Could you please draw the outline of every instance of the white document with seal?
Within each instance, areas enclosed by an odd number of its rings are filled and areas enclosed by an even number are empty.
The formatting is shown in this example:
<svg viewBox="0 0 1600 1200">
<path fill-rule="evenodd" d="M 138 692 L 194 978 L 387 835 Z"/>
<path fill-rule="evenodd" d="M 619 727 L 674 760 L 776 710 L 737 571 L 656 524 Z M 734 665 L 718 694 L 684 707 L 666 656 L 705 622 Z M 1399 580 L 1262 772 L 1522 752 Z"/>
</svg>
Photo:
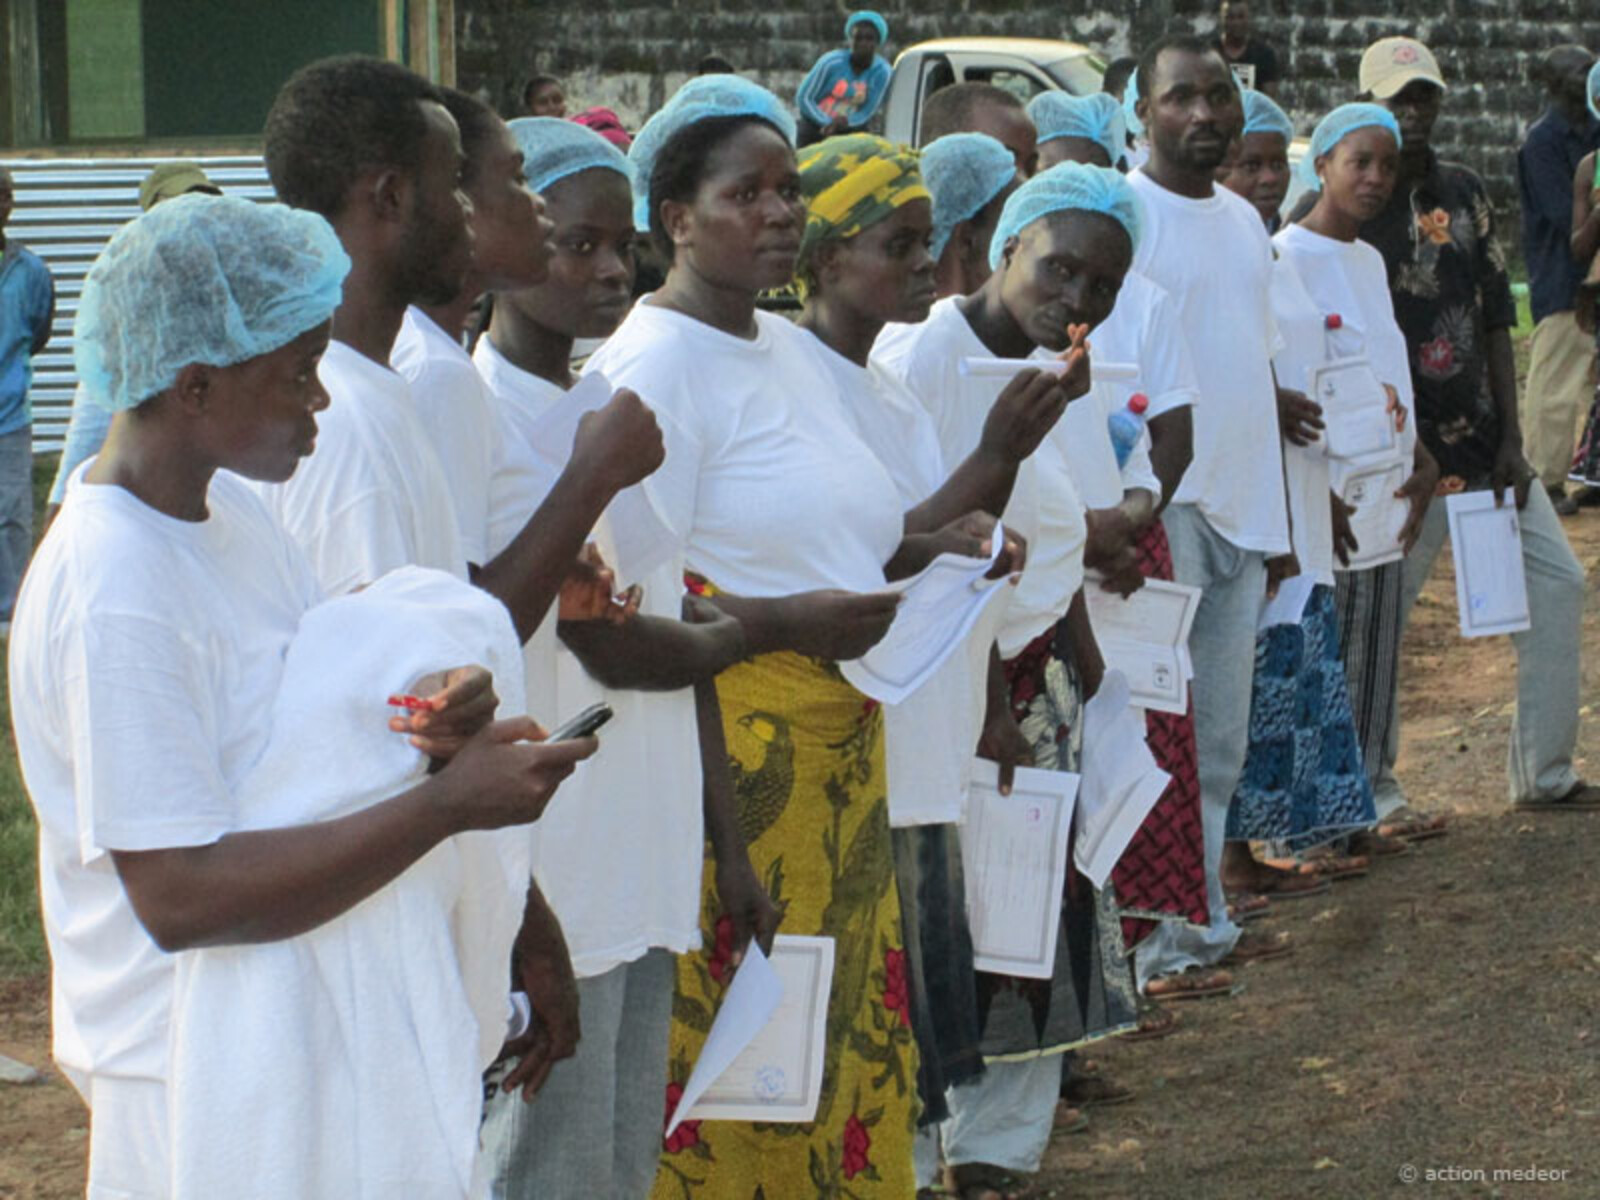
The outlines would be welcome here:
<svg viewBox="0 0 1600 1200">
<path fill-rule="evenodd" d="M 1258 632 L 1277 625 L 1299 625 L 1315 585 L 1315 580 L 1309 573 L 1303 572 L 1281 581 L 1275 596 L 1265 600 L 1258 623 Z"/>
<path fill-rule="evenodd" d="M 1324 425 L 1323 438 L 1329 457 L 1351 462 L 1400 453 L 1400 442 L 1393 415 L 1388 408 L 1388 395 L 1366 358 L 1346 358 L 1332 361 L 1310 371 L 1308 397 L 1321 406 Z"/>
<path fill-rule="evenodd" d="M 1519 518 L 1511 490 L 1507 488 L 1504 505 L 1497 507 L 1492 489 L 1451 495 L 1446 498 L 1448 519 L 1454 563 L 1461 635 L 1468 638 L 1520 632 L 1531 627 Z"/>
<path fill-rule="evenodd" d="M 683 1120 L 738 1120 L 783 1123 L 812 1121 L 819 1103 L 823 1074 L 827 1011 L 834 966 L 834 940 L 830 937 L 776 936 L 769 959 L 753 940 L 725 995 L 666 1132 L 669 1136 Z"/>
<path fill-rule="evenodd" d="M 1052 977 L 1067 864 L 1070 830 L 1080 778 L 1073 773 L 1017 767 L 1010 796 L 998 793 L 998 764 L 981 758 L 974 763 L 966 820 L 959 829 L 966 886 L 966 901 L 977 969 L 1030 978 Z"/>
<path fill-rule="evenodd" d="M 1108 669 L 1096 693 L 1083 708 L 1082 777 L 1078 797 L 1074 857 L 1077 867 L 1099 888 L 1103 888 L 1118 860 L 1170 782 L 1170 775 L 1158 767 L 1147 745 L 1147 725 L 1145 711 L 1134 705 L 1128 682 L 1119 671 Z"/>
<path fill-rule="evenodd" d="M 1135 706 L 1182 715 L 1188 709 L 1188 684 L 1194 673 L 1187 644 L 1201 593 L 1200 589 L 1164 580 L 1147 580 L 1143 587 L 1125 599 L 1102 588 L 1097 579 L 1089 579 L 1084 589 L 1089 619 L 1108 671 L 1116 669 L 1127 679 Z"/>
<path fill-rule="evenodd" d="M 1359 570 L 1399 560 L 1404 556 L 1399 537 L 1409 514 L 1409 503 L 1395 496 L 1409 475 L 1408 467 L 1397 454 L 1373 463 L 1351 464 L 1336 461 L 1331 464 L 1331 487 L 1354 511 L 1350 517 L 1351 530 L 1359 547 L 1350 553 L 1348 564 L 1338 564 L 1339 570 Z"/>
<path fill-rule="evenodd" d="M 992 554 L 985 559 L 943 553 L 916 576 L 887 585 L 902 596 L 889 632 L 861 658 L 839 663 L 841 672 L 856 689 L 882 703 L 897 704 L 916 691 L 959 648 L 983 612 L 1009 583 L 1009 577 L 986 579 L 1003 546 L 1004 528 L 997 522 L 992 538 Z"/>
</svg>

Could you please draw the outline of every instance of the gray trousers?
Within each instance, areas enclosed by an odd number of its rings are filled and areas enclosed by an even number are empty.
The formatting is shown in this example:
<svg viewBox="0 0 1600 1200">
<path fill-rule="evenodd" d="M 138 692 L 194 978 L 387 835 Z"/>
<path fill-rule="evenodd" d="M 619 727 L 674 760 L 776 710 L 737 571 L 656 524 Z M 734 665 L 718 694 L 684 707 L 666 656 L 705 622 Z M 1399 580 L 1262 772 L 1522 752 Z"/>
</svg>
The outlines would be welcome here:
<svg viewBox="0 0 1600 1200">
<path fill-rule="evenodd" d="M 1548 798 L 1565 794 L 1579 781 L 1571 763 L 1577 740 L 1581 668 L 1580 629 L 1586 579 L 1544 489 L 1534 485 L 1520 517 L 1523 557 L 1532 628 L 1511 636 L 1517 659 L 1517 704 L 1511 728 L 1508 758 L 1509 800 Z M 1403 564 L 1402 626 L 1449 537 L 1446 504 L 1440 498 L 1431 504 L 1418 542 Z M 1393 769 L 1399 750 L 1399 720 L 1390 720 L 1383 765 L 1374 786 L 1378 812 L 1385 815 L 1406 803 Z"/>
<path fill-rule="evenodd" d="M 481 1173 L 490 1177 L 489 1195 L 496 1200 L 554 1200 L 565 1197 L 591 1197 L 595 1200 L 644 1200 L 650 1194 L 661 1152 L 668 1067 L 668 1041 L 677 957 L 659 948 L 639 959 L 578 983 L 582 1034 L 575 1056 L 557 1064 L 532 1104 L 497 1090 L 487 1104 L 481 1135 Z"/>
<path fill-rule="evenodd" d="M 1170 544 L 1176 582 L 1203 588 L 1189 643 L 1195 675 L 1191 685 L 1196 737 L 1210 925 L 1202 929 L 1177 921 L 1162 921 L 1135 951 L 1135 974 L 1140 991 L 1152 978 L 1189 967 L 1211 965 L 1230 952 L 1241 930 L 1228 918 L 1220 871 L 1229 807 L 1241 776 L 1247 751 L 1257 623 L 1265 589 L 1264 554 L 1235 546 L 1217 532 L 1193 504 L 1173 504 L 1161 516 Z"/>
<path fill-rule="evenodd" d="M 0 621 L 9 622 L 20 583 L 31 554 L 33 524 L 31 426 L 0 436 Z"/>
</svg>

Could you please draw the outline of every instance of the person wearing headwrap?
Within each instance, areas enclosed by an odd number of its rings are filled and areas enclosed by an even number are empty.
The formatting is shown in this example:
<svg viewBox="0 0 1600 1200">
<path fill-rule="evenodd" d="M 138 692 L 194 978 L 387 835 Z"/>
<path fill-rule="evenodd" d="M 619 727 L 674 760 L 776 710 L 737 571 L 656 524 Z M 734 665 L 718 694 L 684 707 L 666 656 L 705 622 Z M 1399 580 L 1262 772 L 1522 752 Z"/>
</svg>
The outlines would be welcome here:
<svg viewBox="0 0 1600 1200">
<path fill-rule="evenodd" d="M 851 13 L 845 24 L 846 47 L 833 50 L 818 58 L 797 89 L 794 103 L 800 115 L 799 145 L 803 147 L 824 137 L 864 128 L 874 117 L 885 95 L 892 71 L 889 61 L 878 52 L 888 39 L 888 25 L 882 16 L 871 9 Z"/>
<path fill-rule="evenodd" d="M 1578 419 L 1592 401 L 1597 360 L 1594 337 L 1578 323 L 1578 296 L 1590 259 L 1576 257 L 1572 247 L 1574 200 L 1585 199 L 1594 182 L 1592 168 L 1582 192 L 1574 192 L 1574 180 L 1582 160 L 1600 146 L 1600 121 L 1591 112 L 1590 78 L 1599 64 L 1592 50 L 1570 43 L 1548 50 L 1535 67 L 1535 80 L 1544 84 L 1544 110 L 1530 126 L 1517 152 L 1517 180 L 1522 222 L 1522 249 L 1528 272 L 1530 309 L 1534 327 L 1522 415 L 1526 456 L 1563 516 L 1576 510 L 1579 499 L 1600 503 L 1600 491 L 1583 491 L 1569 500 L 1564 486 L 1573 461 Z"/>
<path fill-rule="evenodd" d="M 1230 147 L 1228 156 L 1218 171 L 1218 182 L 1250 202 L 1265 222 L 1269 233 L 1274 232 L 1281 223 L 1280 212 L 1289 189 L 1291 175 L 1287 151 L 1294 134 L 1292 122 L 1272 98 L 1260 91 L 1246 89 L 1240 93 L 1245 118 L 1242 131 Z"/>
<path fill-rule="evenodd" d="M 642 128 L 630 152 L 642 201 L 636 215 L 670 266 L 663 287 L 639 302 L 584 369 L 636 390 L 659 416 L 667 442 L 665 468 L 645 489 L 647 514 L 608 513 L 620 577 L 645 581 L 645 611 L 677 612 L 685 569 L 701 598 L 740 619 L 748 636 L 745 660 L 718 675 L 699 716 L 725 739 L 739 809 L 731 830 L 706 826 L 713 842 L 726 833 L 748 845 L 751 862 L 783 908 L 783 933 L 834 938 L 835 964 L 819 1105 L 812 1123 L 778 1129 L 743 1120 L 684 1124 L 664 1143 L 655 1194 L 661 1198 L 811 1197 L 828 1190 L 896 1200 L 911 1194 L 917 1051 L 905 1005 L 905 956 L 884 782 L 883 714 L 832 665 L 862 656 L 892 625 L 899 595 L 886 591 L 885 567 L 901 552 L 905 516 L 893 479 L 847 423 L 808 333 L 756 306 L 759 292 L 791 282 L 806 225 L 791 122 L 777 97 L 745 79 L 715 75 L 693 78 Z M 666 1101 L 673 1112 L 749 934 L 725 908 L 720 872 L 708 857 L 699 912 L 704 949 L 678 959 Z M 652 748 L 655 800 L 684 804 L 682 753 Z M 694 743 L 695 702 L 680 691 L 659 698 L 683 717 L 680 739 Z M 708 771 L 706 788 L 727 785 Z"/>
<path fill-rule="evenodd" d="M 594 743 L 566 750 L 488 742 L 418 786 L 425 758 L 394 736 L 408 782 L 350 817 L 265 820 L 239 790 L 269 740 L 289 646 L 322 592 L 306 559 L 242 479 L 287 479 L 312 450 L 328 399 L 316 376 L 351 263 L 322 216 L 236 198 L 178 197 L 130 223 L 114 236 L 86 277 L 75 329 L 76 368 L 114 417 L 105 449 L 71 478 L 60 514 L 36 554 L 19 602 L 10 664 L 19 757 L 40 822 L 40 866 L 57 1005 L 56 1056 L 91 1108 L 89 1195 L 217 1195 L 187 1189 L 195 1165 L 248 1162 L 266 1135 L 255 1121 L 240 1120 L 226 1141 L 178 1142 L 169 1135 L 169 1073 L 182 1058 L 233 1062 L 245 1043 L 217 1045 L 189 1026 L 182 1047 L 168 1047 L 177 971 L 194 963 L 174 952 L 294 957 L 301 938 L 387 892 L 426 853 L 462 831 L 534 820 L 558 780 Z M 449 687 L 414 679 L 394 681 L 442 702 L 441 720 L 424 729 L 407 720 L 390 725 L 444 758 L 491 717 L 494 697 L 484 670 L 448 671 Z M 470 1168 L 477 1096 L 439 1125 L 407 1128 L 430 1167 L 435 1149 Z M 316 1097 L 263 1093 L 266 1074 L 229 1077 L 225 1095 L 252 1110 L 312 1111 Z M 427 1055 L 390 1044 L 393 1062 L 321 1063 L 334 1075 L 359 1077 L 383 1092 L 389 1064 L 404 1073 Z M 541 778 L 536 786 L 505 784 L 528 766 Z M 471 1050 L 454 1064 L 471 1080 L 478 1068 Z M 253 1172 L 225 1192 L 255 1196 Z M 504 966 L 492 976 L 504 1012 Z"/>
<path fill-rule="evenodd" d="M 1063 91 L 1046 91 L 1039 94 L 1028 104 L 1028 114 L 1038 130 L 1039 166 L 1041 170 L 1069 161 L 1105 167 L 1115 167 L 1126 154 L 1126 128 L 1121 103 L 1105 92 L 1079 97 Z"/>
<path fill-rule="evenodd" d="M 929 409 L 947 462 L 958 461 L 982 442 L 984 424 L 1002 384 L 962 374 L 962 360 L 971 357 L 1027 358 L 1040 347 L 1066 360 L 1060 387 L 1079 405 L 1090 390 L 1085 334 L 1109 315 L 1135 251 L 1142 222 L 1130 187 L 1116 171 L 1065 163 L 1022 184 L 1005 202 L 986 253 L 993 272 L 975 295 L 941 300 L 921 325 L 892 325 L 880 336 L 872 357 Z M 1079 878 L 1065 898 L 1053 979 L 1025 980 L 985 973 L 977 977 L 985 1073 L 978 1081 L 948 1093 L 952 1116 L 940 1133 L 952 1188 L 961 1195 L 1015 1191 L 1016 1175 L 1035 1172 L 1048 1140 L 1062 1082 L 1063 1050 L 1135 1027 L 1137 998 L 1115 918 L 1114 898 Z M 1059 424 L 1021 465 L 1002 520 L 1028 539 L 1028 564 L 996 636 L 1011 711 L 987 726 L 979 754 L 999 761 L 1003 785 L 1017 761 L 1045 769 L 1078 769 L 1082 703 L 1098 689 L 1103 668 L 1082 597 L 1087 526 Z"/>
<path fill-rule="evenodd" d="M 1020 183 L 1014 158 L 1007 148 L 989 135 L 963 132 L 946 135 L 929 143 L 922 151 L 921 173 L 932 198 L 932 229 L 929 249 L 936 262 L 936 290 L 939 297 L 970 294 L 980 287 L 989 274 L 988 244 L 1005 199 Z"/>
<path fill-rule="evenodd" d="M 575 713 L 604 700 L 629 734 L 632 753 L 600 756 L 569 784 L 570 794 L 533 837 L 532 869 L 561 925 L 576 980 L 581 1037 L 574 1057 L 556 1064 L 530 1104 L 503 1084 L 517 1064 L 509 1060 L 491 1073 L 482 1136 L 491 1194 L 502 1200 L 581 1194 L 643 1200 L 654 1182 L 661 1145 L 659 1098 L 667 1087 L 668 1043 L 677 956 L 697 946 L 705 831 L 712 830 L 720 897 L 727 906 L 736 936 L 768 935 L 777 917 L 741 845 L 724 838 L 715 811 L 703 822 L 698 775 L 726 780 L 726 753 L 681 745 L 675 692 L 707 681 L 742 657 L 742 628 L 732 619 L 687 624 L 658 610 L 621 620 L 570 619 L 564 595 L 560 623 L 546 621 L 524 648 L 529 713 Z M 542 197 L 552 229 L 543 279 L 496 293 L 489 328 L 472 353 L 495 410 L 496 455 L 489 483 L 489 544 L 497 554 L 552 495 L 570 447 L 571 426 L 560 432 L 562 407 L 583 404 L 571 366 L 575 338 L 608 338 L 630 308 L 635 234 L 630 160 L 602 136 L 572 121 L 526 117 L 509 123 L 528 185 Z M 668 606 L 682 589 L 679 580 L 649 578 L 644 585 Z M 602 613 L 617 614 L 607 585 L 599 595 Z M 597 863 L 607 864 L 606 885 L 595 887 Z"/>
<path fill-rule="evenodd" d="M 953 469 L 946 466 L 932 418 L 905 386 L 867 356 L 885 323 L 923 321 L 934 299 L 934 261 L 925 248 L 932 225 L 930 195 L 920 179 L 917 152 L 865 134 L 822 141 L 799 156 L 808 219 L 797 270 L 805 284 L 806 304 L 799 319 L 836 384 L 846 417 L 889 472 L 900 494 L 907 532 L 944 551 L 976 548 L 995 531 L 992 514 L 1004 509 L 1018 468 L 1056 419 L 1060 393 L 1052 376 L 1031 375 L 1007 388 L 993 410 L 982 444 Z M 889 808 L 907 949 L 906 970 L 911 1025 L 921 1051 L 918 1084 L 922 1102 L 917 1160 L 919 1188 L 937 1182 L 937 1149 L 933 1127 L 947 1116 L 946 1088 L 968 1082 L 982 1069 L 973 967 L 957 832 L 972 761 L 985 724 L 988 662 L 999 608 L 991 608 L 933 676 L 885 714 Z"/>
</svg>

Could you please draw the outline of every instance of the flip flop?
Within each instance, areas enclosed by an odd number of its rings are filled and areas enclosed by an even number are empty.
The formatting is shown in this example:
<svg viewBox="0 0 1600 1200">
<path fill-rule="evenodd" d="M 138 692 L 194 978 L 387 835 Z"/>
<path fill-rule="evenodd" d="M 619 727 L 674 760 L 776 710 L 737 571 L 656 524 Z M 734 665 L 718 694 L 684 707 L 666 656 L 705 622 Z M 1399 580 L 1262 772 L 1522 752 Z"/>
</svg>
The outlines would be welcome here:
<svg viewBox="0 0 1600 1200">
<path fill-rule="evenodd" d="M 1303 860 L 1283 859 L 1266 859 L 1266 865 L 1285 871 L 1295 871 L 1300 874 L 1314 876 L 1332 881 L 1361 877 L 1369 874 L 1370 860 L 1366 855 L 1340 855 L 1331 853 L 1307 857 Z"/>
<path fill-rule="evenodd" d="M 1163 1039 L 1179 1031 L 1183 1022 L 1177 1013 L 1149 1001 L 1141 1001 L 1138 1012 L 1139 1022 L 1137 1029 L 1117 1036 L 1119 1041 L 1132 1042 Z"/>
<path fill-rule="evenodd" d="M 1074 1072 L 1063 1083 L 1060 1092 L 1060 1099 L 1074 1109 L 1088 1109 L 1118 1106 L 1133 1101 L 1137 1095 L 1135 1091 L 1099 1074 L 1085 1074 Z M 1058 1108 L 1058 1120 L 1061 1114 Z"/>
<path fill-rule="evenodd" d="M 1375 831 L 1379 836 L 1409 841 L 1423 841 L 1445 836 L 1449 833 L 1448 818 L 1445 814 L 1431 814 L 1412 809 L 1407 805 L 1392 812 L 1377 825 Z"/>
<path fill-rule="evenodd" d="M 1213 968 L 1191 967 L 1179 972 L 1161 976 L 1151 980 L 1146 986 L 1145 994 L 1154 1000 L 1165 1001 L 1191 1000 L 1214 996 L 1231 994 L 1234 980 L 1229 972 Z M 1159 986 L 1161 990 L 1151 991 Z"/>
<path fill-rule="evenodd" d="M 1256 893 L 1236 892 L 1227 897 L 1229 918 L 1237 923 L 1257 920 L 1271 915 L 1271 903 L 1268 897 Z"/>
<path fill-rule="evenodd" d="M 1247 934 L 1241 936 L 1231 952 L 1221 960 L 1221 964 L 1229 966 L 1268 961 L 1288 956 L 1294 952 L 1294 946 L 1287 933 L 1280 933 L 1275 936 L 1262 934 Z"/>
<path fill-rule="evenodd" d="M 1025 1195 L 1026 1182 L 1011 1172 L 992 1164 L 982 1163 L 965 1163 L 956 1165 L 947 1165 L 944 1169 L 944 1187 L 946 1192 L 967 1200 L 987 1194 L 996 1195 L 1005 1200 L 1021 1200 Z"/>
<path fill-rule="evenodd" d="M 1072 1134 L 1087 1132 L 1090 1126 L 1090 1120 L 1086 1113 L 1076 1106 L 1062 1100 L 1057 1105 L 1051 1126 L 1055 1133 Z"/>
</svg>

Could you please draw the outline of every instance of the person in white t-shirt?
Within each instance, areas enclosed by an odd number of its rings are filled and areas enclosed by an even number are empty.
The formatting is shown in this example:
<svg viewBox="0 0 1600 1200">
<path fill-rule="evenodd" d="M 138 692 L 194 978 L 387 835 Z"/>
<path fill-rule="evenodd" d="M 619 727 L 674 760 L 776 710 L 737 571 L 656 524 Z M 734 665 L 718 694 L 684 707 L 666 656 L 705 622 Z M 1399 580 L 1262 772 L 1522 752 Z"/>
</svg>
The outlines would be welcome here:
<svg viewBox="0 0 1600 1200">
<path fill-rule="evenodd" d="M 96 1200 L 156 1200 L 174 1195 L 165 1099 L 174 951 L 296 938 L 357 906 L 457 832 L 536 820 L 561 778 L 596 746 L 592 739 L 554 748 L 515 744 L 537 731 L 524 717 L 467 742 L 493 715 L 494 693 L 482 668 L 460 668 L 415 684 L 434 707 L 427 724 L 397 718 L 390 726 L 450 764 L 421 785 L 344 817 L 285 828 L 251 828 L 233 800 L 267 740 L 286 653 L 304 614 L 323 596 L 308 562 L 240 479 L 285 480 L 312 449 L 328 398 L 315 373 L 350 263 L 321 217 L 238 199 L 178 198 L 120 230 L 87 276 L 76 329 L 78 370 L 115 414 L 104 450 L 72 476 L 61 511 L 28 572 L 11 637 L 10 690 L 22 773 L 39 817 L 42 906 L 53 962 L 56 1057 L 92 1109 L 88 1195 Z M 310 1104 L 315 1098 L 277 1095 L 260 1103 Z M 219 1155 L 226 1146 L 186 1146 L 187 1155 Z"/>
<path fill-rule="evenodd" d="M 932 199 L 932 223 L 929 248 L 936 263 L 935 285 L 938 298 L 975 293 L 989 275 L 988 245 L 1005 200 L 1021 181 L 1012 151 L 989 134 L 969 131 L 949 133 L 926 144 L 922 150 L 921 173 Z M 1015 113 L 1024 123 L 1027 119 L 1019 108 Z"/>
<path fill-rule="evenodd" d="M 1386 203 L 1398 176 L 1398 128 L 1385 110 L 1358 113 L 1356 122 L 1345 120 L 1351 106 L 1340 112 L 1343 135 L 1331 138 L 1319 169 L 1316 156 L 1310 159 L 1316 204 L 1298 223 L 1286 226 L 1273 240 L 1278 253 L 1293 266 L 1324 317 L 1329 353 L 1339 357 L 1366 356 L 1381 383 L 1393 393 L 1404 449 L 1410 449 L 1412 472 L 1399 491 L 1411 508 L 1399 541 L 1408 555 L 1422 530 L 1439 478 L 1439 466 L 1416 435 L 1412 379 L 1406 341 L 1396 321 L 1384 261 L 1378 251 L 1358 237 L 1361 225 Z M 1404 560 L 1358 569 L 1334 568 L 1339 632 L 1359 748 L 1369 781 L 1378 795 L 1379 818 L 1387 817 L 1379 784 L 1386 744 L 1398 722 L 1397 699 Z M 1373 831 L 1350 839 L 1350 852 L 1379 857 L 1405 853 L 1402 840 Z M 1426 821 L 1416 831 L 1430 832 Z"/>
<path fill-rule="evenodd" d="M 572 569 L 596 520 L 614 495 L 657 467 L 662 455 L 660 435 L 649 412 L 631 392 L 617 395 L 578 430 L 569 462 L 546 499 L 503 553 L 470 571 L 449 476 L 415 409 L 405 378 L 388 363 L 409 305 L 448 306 L 458 299 L 473 263 L 468 200 L 460 188 L 466 165 L 458 127 L 438 89 L 402 66 L 349 55 L 313 63 L 290 78 L 275 100 L 264 129 L 264 157 L 276 191 L 288 203 L 326 216 L 355 262 L 319 374 L 331 397 L 317 454 L 287 483 L 262 488 L 264 499 L 310 556 L 326 591 L 335 595 L 404 565 L 433 567 L 472 581 L 504 602 L 522 639 L 533 635 Z M 576 992 L 558 923 L 534 885 L 517 951 L 519 977 L 538 1014 L 511 1085 L 538 1084 L 554 1060 L 571 1055 L 577 1040 Z M 510 214 L 496 213 L 534 239 L 549 233 L 534 198 L 514 177 L 514 163 L 503 158 L 486 166 L 479 182 Z"/>
<path fill-rule="evenodd" d="M 800 170 L 808 209 L 797 272 L 806 305 L 797 323 L 815 337 L 816 350 L 836 383 L 845 416 L 891 474 L 902 499 L 907 534 L 938 539 L 933 547 L 959 553 L 964 514 L 982 538 L 994 530 L 993 513 L 1005 508 L 1019 466 L 1056 424 L 1067 398 L 1053 375 L 1043 372 L 1021 375 L 1005 388 L 985 422 L 982 440 L 953 470 L 947 468 L 931 418 L 912 394 L 868 356 L 874 341 L 888 321 L 921 321 L 935 299 L 935 261 L 927 250 L 933 208 L 914 153 L 869 134 L 828 139 L 800 153 Z M 965 1083 L 981 1072 L 980 1027 L 958 834 L 974 753 L 985 723 L 987 668 L 1003 601 L 989 607 L 957 650 L 911 696 L 886 708 L 885 725 L 889 808 L 906 946 L 910 1017 L 920 1052 L 918 1088 L 922 1103 L 916 1161 L 918 1187 L 933 1186 L 938 1176 L 936 1126 L 949 1115 L 945 1089 Z"/>
<path fill-rule="evenodd" d="M 701 869 L 708 835 L 716 862 L 717 891 L 730 917 L 736 960 L 754 935 L 769 950 L 778 915 L 750 863 L 732 808 L 719 720 L 713 746 L 686 740 L 691 684 L 700 684 L 715 717 L 713 677 L 745 654 L 741 625 L 696 600 L 696 612 L 716 619 L 692 625 L 679 620 L 682 577 L 659 569 L 644 576 L 640 614 L 624 622 L 567 619 L 543 624 L 525 648 L 531 713 L 542 703 L 566 713 L 603 698 L 617 714 L 614 725 L 628 752 L 588 763 L 544 827 L 532 831 L 534 871 L 563 928 L 577 981 L 582 1036 L 575 1057 L 557 1065 L 531 1106 L 499 1088 L 487 1105 L 483 1134 L 493 1196 L 504 1198 L 586 1194 L 644 1198 L 656 1177 L 676 956 L 698 949 Z M 609 336 L 628 309 L 633 281 L 633 200 L 628 160 L 610 142 L 580 124 L 548 118 L 522 118 L 509 124 L 529 185 L 542 197 L 553 226 L 547 276 L 529 286 L 494 293 L 489 326 L 473 353 L 494 414 L 498 464 L 489 484 L 488 549 L 498 553 L 543 501 L 568 453 L 557 427 L 563 405 L 584 403 L 569 366 L 575 338 Z M 596 542 L 609 542 L 609 516 L 595 532 Z M 599 862 L 606 862 L 606 887 L 595 886 Z"/>
<path fill-rule="evenodd" d="M 1228 812 L 1247 747 L 1255 627 L 1264 595 L 1293 567 L 1272 355 L 1278 345 L 1270 301 L 1271 249 L 1255 209 L 1212 179 L 1243 123 L 1238 90 L 1220 56 L 1198 39 L 1174 34 L 1146 49 L 1138 68 L 1136 112 L 1150 140 L 1151 159 L 1129 178 L 1144 202 L 1147 225 L 1134 266 L 1171 296 L 1194 364 L 1200 392 L 1194 406 L 1194 458 L 1163 516 L 1178 581 L 1204 588 L 1190 639 L 1210 925 L 1203 929 L 1166 922 L 1139 947 L 1139 973 L 1148 995 L 1177 997 L 1225 992 L 1231 981 L 1218 963 L 1285 952 L 1274 940 L 1242 937 L 1227 912 L 1220 874 Z"/>
<path fill-rule="evenodd" d="M 1089 364 L 1082 340 L 1112 309 L 1139 238 L 1138 200 L 1118 172 L 1068 162 L 1035 176 L 1007 199 L 990 248 L 991 276 L 978 294 L 937 304 L 926 323 L 885 329 L 874 350 L 874 360 L 896 375 L 933 415 L 947 459 L 972 449 L 998 384 L 961 373 L 961 361 L 972 356 L 1026 358 L 1041 346 L 1068 360 L 1063 383 L 1075 404 L 1087 403 Z M 1055 975 L 1047 985 L 984 973 L 978 979 L 986 1072 L 978 1082 L 949 1092 L 952 1117 L 940 1133 L 951 1184 L 966 1195 L 1013 1188 L 1012 1173 L 1036 1171 L 1049 1136 L 1062 1082 L 1063 1050 L 1135 1028 L 1137 997 L 1120 938 L 1114 898 L 1075 876 L 1065 897 Z M 1104 669 L 1083 598 L 1086 522 L 1058 426 L 1023 466 L 1004 516 L 1029 536 L 1029 561 L 999 637 L 1012 708 L 1037 768 L 1075 771 L 1079 763 L 1083 702 L 1097 691 Z"/>
</svg>

